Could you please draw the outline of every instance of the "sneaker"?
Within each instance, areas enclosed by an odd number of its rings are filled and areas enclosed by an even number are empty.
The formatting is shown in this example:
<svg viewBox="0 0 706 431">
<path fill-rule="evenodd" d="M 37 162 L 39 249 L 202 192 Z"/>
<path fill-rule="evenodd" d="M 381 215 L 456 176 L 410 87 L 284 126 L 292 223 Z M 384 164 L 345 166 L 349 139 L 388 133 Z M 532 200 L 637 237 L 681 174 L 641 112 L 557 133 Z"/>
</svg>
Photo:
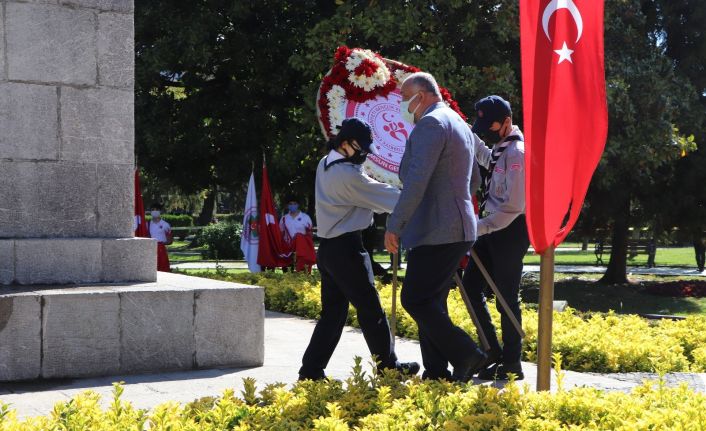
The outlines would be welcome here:
<svg viewBox="0 0 706 431">
<path fill-rule="evenodd" d="M 515 376 L 515 380 L 523 380 L 524 376 L 521 363 L 511 364 L 496 363 L 491 366 L 482 370 L 478 374 L 478 378 L 482 380 L 509 380 L 509 374 L 513 374 Z"/>
</svg>

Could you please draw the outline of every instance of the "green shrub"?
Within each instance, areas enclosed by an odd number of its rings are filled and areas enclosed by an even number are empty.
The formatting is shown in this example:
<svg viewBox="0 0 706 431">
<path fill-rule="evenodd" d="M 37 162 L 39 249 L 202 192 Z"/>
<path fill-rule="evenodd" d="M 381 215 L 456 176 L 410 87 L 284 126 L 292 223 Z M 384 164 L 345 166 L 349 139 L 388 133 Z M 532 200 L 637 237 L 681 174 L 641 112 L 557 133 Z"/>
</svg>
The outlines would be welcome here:
<svg viewBox="0 0 706 431">
<path fill-rule="evenodd" d="M 566 430 L 706 430 L 706 395 L 689 390 L 685 385 L 678 388 L 668 388 L 661 382 L 647 382 L 630 392 L 607 392 L 590 388 L 579 388 L 554 392 L 532 392 L 528 386 L 509 383 L 503 390 L 490 386 L 452 384 L 447 382 L 413 380 L 403 381 L 396 373 L 386 371 L 383 376 L 371 376 L 363 372 L 359 358 L 352 374 L 345 382 L 335 380 L 295 382 L 288 391 L 283 384 L 270 384 L 258 393 L 253 379 L 245 379 L 245 389 L 238 398 L 232 390 L 226 390 L 221 397 L 198 400 L 185 406 L 172 402 L 158 406 L 149 412 L 137 409 L 121 399 L 122 387 L 114 384 L 113 399 L 105 410 L 101 407 L 99 394 L 87 391 L 66 402 L 58 403 L 50 415 L 19 420 L 9 406 L 0 402 L 0 431 L 88 430 L 95 431 L 129 430 L 134 431 L 298 430 L 359 431 L 374 430 L 407 431 L 448 430 L 541 431 Z"/>
<path fill-rule="evenodd" d="M 237 214 L 232 213 L 228 214 L 217 214 L 216 217 L 219 223 L 242 223 L 243 218 L 243 214 Z"/>
<path fill-rule="evenodd" d="M 652 322 L 635 315 L 620 315 L 613 313 L 579 313 L 572 309 L 554 314 L 552 350 L 561 354 L 566 369 L 585 372 L 674 372 L 683 371 L 706 372 L 706 316 L 693 316 L 681 321 L 664 320 Z M 263 286 L 265 290 L 265 304 L 268 310 L 284 312 L 315 319 L 319 317 L 321 307 L 320 298 L 320 281 L 318 277 L 299 273 L 240 273 L 236 274 L 204 272 L 191 275 L 223 279 L 236 282 Z M 534 361 L 536 356 L 538 317 L 535 309 L 523 304 L 523 327 L 527 335 L 524 341 L 524 359 Z M 449 296 L 448 306 L 451 319 L 474 337 L 476 330 L 458 292 L 455 288 Z M 417 325 L 403 308 L 398 306 L 397 325 L 397 335 L 417 339 Z M 391 310 L 391 286 L 378 283 L 379 294 L 384 309 Z M 489 303 L 490 309 L 495 325 L 499 329 L 499 316 L 494 303 Z M 351 306 L 348 317 L 348 323 L 357 327 L 356 311 Z"/>
<path fill-rule="evenodd" d="M 192 216 L 185 214 L 178 215 L 170 214 L 162 214 L 160 218 L 169 223 L 173 227 L 190 227 L 194 225 L 194 219 Z M 144 218 L 148 221 L 150 221 L 152 217 L 148 215 Z"/>
<path fill-rule="evenodd" d="M 198 233 L 198 243 L 207 247 L 203 254 L 204 258 L 211 259 L 242 259 L 243 255 L 240 248 L 240 244 L 242 229 L 242 225 L 238 223 L 217 223 L 205 227 Z"/>
</svg>

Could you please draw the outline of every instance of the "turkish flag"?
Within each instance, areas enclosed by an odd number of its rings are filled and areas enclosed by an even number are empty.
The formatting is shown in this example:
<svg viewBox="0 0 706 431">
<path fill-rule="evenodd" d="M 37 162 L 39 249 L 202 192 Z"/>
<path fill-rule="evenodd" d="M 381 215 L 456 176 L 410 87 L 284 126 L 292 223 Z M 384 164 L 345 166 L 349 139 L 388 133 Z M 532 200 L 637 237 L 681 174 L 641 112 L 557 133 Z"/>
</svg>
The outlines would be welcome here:
<svg viewBox="0 0 706 431">
<path fill-rule="evenodd" d="M 139 170 L 135 168 L 134 179 L 135 194 L 134 213 L 134 217 L 135 237 L 149 237 L 149 234 L 145 220 L 145 214 L 143 198 L 141 190 L 139 175 Z"/>
<path fill-rule="evenodd" d="M 258 254 L 257 263 L 263 267 L 283 267 L 288 266 L 291 262 L 291 252 L 285 244 L 280 230 L 277 216 L 274 205 L 266 166 L 263 164 L 262 190 L 261 194 L 259 220 L 259 232 Z"/>
<path fill-rule="evenodd" d="M 526 170 L 526 214 L 530 239 L 536 253 L 542 253 L 551 245 L 558 246 L 566 237 L 578 219 L 592 175 L 600 160 L 606 142 L 608 122 L 604 66 L 604 0 L 520 0 L 520 18 Z"/>
</svg>

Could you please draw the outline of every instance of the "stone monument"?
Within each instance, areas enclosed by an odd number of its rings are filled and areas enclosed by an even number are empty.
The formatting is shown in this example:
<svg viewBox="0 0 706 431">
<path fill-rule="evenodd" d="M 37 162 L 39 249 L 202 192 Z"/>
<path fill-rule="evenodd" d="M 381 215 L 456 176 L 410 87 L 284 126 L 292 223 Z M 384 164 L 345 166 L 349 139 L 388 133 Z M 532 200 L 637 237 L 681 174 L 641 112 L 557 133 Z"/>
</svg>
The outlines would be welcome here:
<svg viewBox="0 0 706 431">
<path fill-rule="evenodd" d="M 219 366 L 251 366 L 263 363 L 264 296 L 263 289 L 156 272 L 156 243 L 150 239 L 133 238 L 134 102 L 133 0 L 38 0 L 34 2 L 2 0 L 0 12 L 0 286 L 0 359 L 0 381 L 104 375 Z"/>
</svg>

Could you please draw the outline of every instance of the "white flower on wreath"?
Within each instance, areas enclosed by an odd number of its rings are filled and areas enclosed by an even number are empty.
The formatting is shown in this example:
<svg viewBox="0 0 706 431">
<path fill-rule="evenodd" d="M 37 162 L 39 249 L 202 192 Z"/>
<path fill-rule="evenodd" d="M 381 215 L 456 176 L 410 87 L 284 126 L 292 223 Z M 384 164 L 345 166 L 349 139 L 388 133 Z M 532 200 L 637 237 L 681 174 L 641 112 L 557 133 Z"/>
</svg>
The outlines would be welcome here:
<svg viewBox="0 0 706 431">
<path fill-rule="evenodd" d="M 411 72 L 407 72 L 402 69 L 397 69 L 394 73 L 395 79 L 397 82 L 401 84 L 407 77 L 411 75 Z"/>
<path fill-rule="evenodd" d="M 341 125 L 345 117 L 345 108 L 346 106 L 345 91 L 342 86 L 335 85 L 327 92 L 326 96 L 328 101 L 329 113 L 329 125 L 330 123 L 329 131 L 332 135 L 336 135 L 338 132 L 337 126 Z"/>
<path fill-rule="evenodd" d="M 333 85 L 326 95 L 330 107 L 333 104 L 337 105 L 341 103 L 345 100 L 345 89 L 338 85 Z"/>
<path fill-rule="evenodd" d="M 369 50 L 353 50 L 346 62 L 346 69 L 351 72 L 347 79 L 356 86 L 362 88 L 366 91 L 370 91 L 376 87 L 383 87 L 389 80 L 391 75 L 389 70 L 381 59 Z M 364 74 L 360 75 L 356 75 L 354 71 L 366 59 L 374 63 L 377 67 L 376 71 L 369 77 Z"/>
</svg>

